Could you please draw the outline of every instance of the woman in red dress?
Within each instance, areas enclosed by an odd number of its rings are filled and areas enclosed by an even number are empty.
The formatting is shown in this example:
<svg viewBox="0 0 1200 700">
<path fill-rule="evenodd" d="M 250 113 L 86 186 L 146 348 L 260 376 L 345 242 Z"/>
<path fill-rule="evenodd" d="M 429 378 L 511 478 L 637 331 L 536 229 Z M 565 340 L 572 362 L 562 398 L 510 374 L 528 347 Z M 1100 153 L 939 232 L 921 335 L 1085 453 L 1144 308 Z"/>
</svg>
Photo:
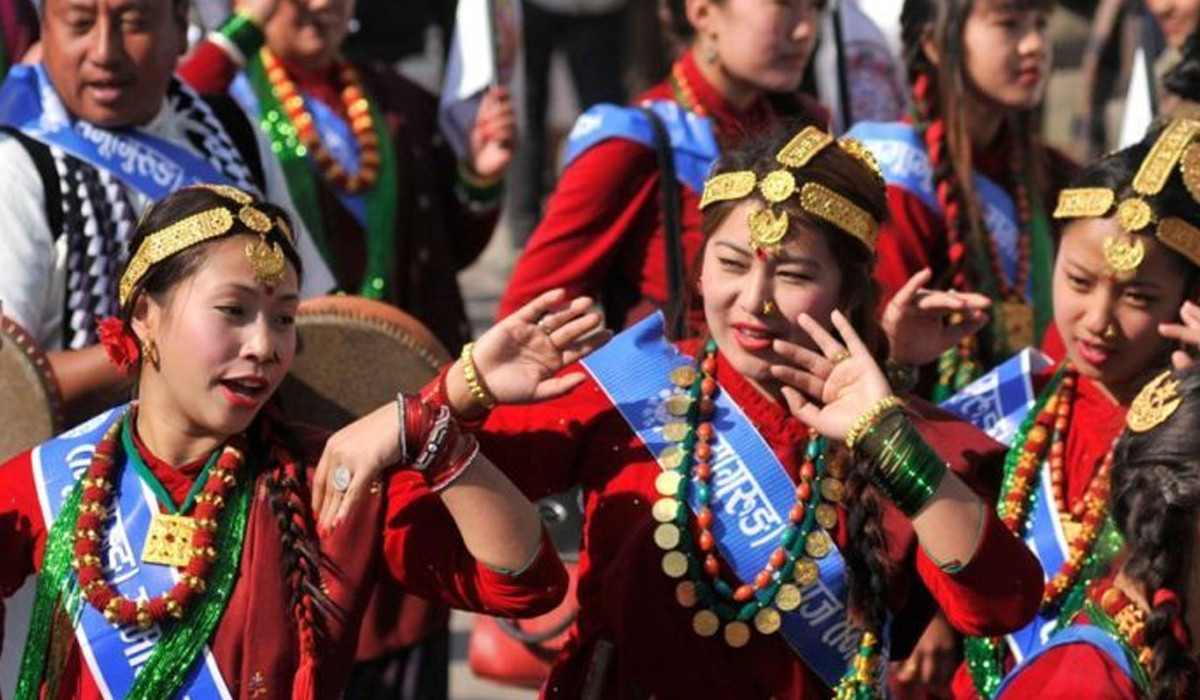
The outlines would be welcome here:
<svg viewBox="0 0 1200 700">
<path fill-rule="evenodd" d="M 481 423 L 475 434 L 531 498 L 582 484 L 585 518 L 578 586 L 579 617 L 541 692 L 547 698 L 635 698 L 796 699 L 875 696 L 883 653 L 903 656 L 939 604 L 962 631 L 1013 629 L 1023 624 L 1035 605 L 1041 578 L 1031 554 L 1000 523 L 976 488 L 995 491 L 1002 448 L 976 430 L 923 403 L 901 410 L 877 363 L 882 336 L 874 319 L 877 292 L 869 274 L 879 222 L 886 214 L 883 186 L 863 148 L 810 127 L 798 133 L 775 132 L 724 157 L 703 189 L 705 243 L 698 281 L 706 323 L 705 338 L 665 340 L 660 316 L 646 319 L 612 340 L 569 376 L 581 384 L 560 398 L 530 407 L 495 406 L 484 391 L 461 403 L 454 374 L 446 383 L 458 416 Z M 335 455 L 357 472 L 377 469 L 368 440 L 358 440 Z M 575 310 L 547 314 L 538 322 L 553 343 L 572 330 Z M 943 326 L 942 314 L 911 318 L 910 332 L 936 337 Z M 481 369 L 494 363 L 494 351 L 481 339 L 474 356 Z M 524 363 L 534 378 L 551 374 L 532 358 Z"/>
<path fill-rule="evenodd" d="M 1015 437 L 1007 463 L 999 511 L 1007 526 L 1031 540 L 1048 576 L 1039 616 L 1030 627 L 1005 640 L 967 640 L 967 662 L 954 680 L 957 697 L 992 696 L 1013 660 L 1007 651 L 1016 646 L 1023 658 L 1056 636 L 1059 621 L 1072 618 L 1089 583 L 1105 576 L 1120 544 L 1111 527 L 1107 499 L 1114 448 L 1130 404 L 1146 381 L 1166 366 L 1176 334 L 1170 325 L 1193 315 L 1191 302 L 1200 290 L 1200 256 L 1194 244 L 1200 232 L 1190 224 L 1200 213 L 1200 207 L 1189 193 L 1189 170 L 1179 165 L 1200 152 L 1200 122 L 1178 119 L 1150 132 L 1140 143 L 1088 166 L 1060 197 L 1054 216 L 1064 221 L 1053 279 L 1055 323 L 1066 348 L 1066 360 L 1037 380 L 1045 386 Z"/>
<path fill-rule="evenodd" d="M 196 698 L 337 698 L 347 681 L 364 606 L 381 566 L 413 593 L 456 606 L 508 615 L 538 614 L 552 608 L 565 592 L 566 577 L 532 505 L 479 454 L 475 438 L 462 431 L 435 397 L 398 396 L 387 431 L 402 436 L 402 446 L 378 458 L 401 467 L 363 486 L 363 497 L 338 528 L 316 528 L 310 504 L 312 460 L 322 448 L 323 436 L 289 425 L 271 398 L 294 358 L 300 269 L 287 217 L 277 208 L 233 187 L 201 186 L 182 190 L 154 206 L 141 220 L 120 285 L 121 319 L 107 319 L 100 332 L 114 361 L 136 374 L 136 398 L 0 466 L 0 590 L 7 598 L 31 574 L 39 579 L 16 698 L 189 697 Z M 488 341 L 515 354 L 516 318 Z M 336 464 L 328 471 L 331 490 L 349 489 L 354 475 Z M 480 380 L 502 383 L 505 366 L 494 365 Z"/>
<path fill-rule="evenodd" d="M 678 205 L 679 239 L 674 249 L 669 248 L 665 221 L 660 164 L 655 152 L 658 139 L 646 115 L 635 107 L 597 106 L 579 118 L 568 142 L 562 174 L 546 205 L 544 217 L 526 244 L 500 302 L 499 317 L 504 317 L 546 290 L 564 287 L 570 295 L 586 294 L 603 300 L 610 328 L 622 328 L 673 302 L 682 303 L 682 284 L 702 248 L 701 220 L 697 206 L 707 169 L 725 149 L 775 123 L 782 116 L 824 125 L 825 110 L 797 92 L 815 43 L 821 2 L 814 0 L 774 3 L 757 0 L 670 0 L 664 3 L 670 28 L 686 47 L 665 80 L 638 97 L 634 104 L 651 108 L 661 119 L 673 153 Z M 689 320 L 702 326 L 699 306 L 693 304 Z"/>
</svg>

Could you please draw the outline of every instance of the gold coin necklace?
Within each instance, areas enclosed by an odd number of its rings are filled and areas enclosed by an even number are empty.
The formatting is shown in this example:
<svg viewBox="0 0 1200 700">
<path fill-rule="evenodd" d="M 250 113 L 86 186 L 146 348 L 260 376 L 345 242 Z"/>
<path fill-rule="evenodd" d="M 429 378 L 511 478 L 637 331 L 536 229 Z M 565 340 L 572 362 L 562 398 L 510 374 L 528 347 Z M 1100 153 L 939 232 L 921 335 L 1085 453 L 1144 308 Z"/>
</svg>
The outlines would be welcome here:
<svg viewBox="0 0 1200 700">
<path fill-rule="evenodd" d="M 711 530 L 714 520 L 711 458 L 713 453 L 716 383 L 716 344 L 710 339 L 697 366 L 678 367 L 669 375 L 676 393 L 666 400 L 671 417 L 662 432 L 671 443 L 660 457 L 661 472 L 655 481 L 659 497 L 651 509 L 657 523 L 653 540 L 664 553 L 661 562 L 664 574 L 678 581 L 675 598 L 682 607 L 693 609 L 692 628 L 699 636 L 710 637 L 720 632 L 728 645 L 739 648 L 749 642 L 753 630 L 770 635 L 782 627 L 783 613 L 797 609 L 802 601 L 802 589 L 815 582 L 819 574 L 818 561 L 835 547 L 826 530 L 837 525 L 836 501 L 843 495 L 842 467 L 827 459 L 826 439 L 810 429 L 788 522 L 767 562 L 751 582 L 732 584 L 722 577 L 722 565 L 716 554 L 716 540 Z M 693 538 L 688 501 L 693 492 L 698 506 L 695 518 L 698 534 Z"/>
</svg>

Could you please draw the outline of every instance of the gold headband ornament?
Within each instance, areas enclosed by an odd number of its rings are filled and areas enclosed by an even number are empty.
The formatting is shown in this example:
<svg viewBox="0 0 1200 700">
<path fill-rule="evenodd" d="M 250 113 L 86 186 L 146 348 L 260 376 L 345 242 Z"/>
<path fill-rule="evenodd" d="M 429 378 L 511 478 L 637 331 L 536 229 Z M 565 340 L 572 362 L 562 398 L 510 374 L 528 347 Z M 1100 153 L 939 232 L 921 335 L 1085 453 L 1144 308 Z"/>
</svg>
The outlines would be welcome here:
<svg viewBox="0 0 1200 700">
<path fill-rule="evenodd" d="M 881 185 L 883 181 L 881 170 L 869 150 L 859 142 L 851 138 L 837 139 L 816 127 L 810 126 L 797 133 L 776 155 L 775 159 L 782 167 L 767 174 L 760 179 L 752 170 L 721 173 L 708 179 L 705 184 L 700 204 L 701 211 L 713 203 L 745 199 L 757 189 L 768 206 L 752 211 L 748 216 L 752 249 L 772 255 L 778 251 L 789 229 L 789 218 L 786 211 L 778 211 L 772 206 L 787 200 L 798 192 L 801 207 L 809 214 L 827 221 L 858 240 L 873 252 L 878 237 L 879 223 L 867 212 L 844 196 L 817 182 L 797 183 L 796 172 L 805 167 L 818 153 L 835 143 L 845 152 L 863 163 L 875 173 Z"/>
<path fill-rule="evenodd" d="M 1171 370 L 1166 370 L 1142 388 L 1132 403 L 1127 414 L 1127 426 L 1131 432 L 1142 433 L 1152 430 L 1170 417 L 1182 403 L 1182 397 L 1177 393 L 1180 381 Z"/>
<path fill-rule="evenodd" d="M 1145 258 L 1145 244 L 1136 235 L 1157 224 L 1154 234 L 1159 240 L 1200 268 L 1200 229 L 1178 217 L 1160 218 L 1146 198 L 1161 192 L 1177 163 L 1184 183 L 1195 201 L 1200 202 L 1200 143 L 1195 140 L 1200 133 L 1200 121 L 1189 119 L 1174 119 L 1166 126 L 1143 160 L 1131 184 L 1134 195 L 1116 203 L 1116 191 L 1101 187 L 1072 188 L 1061 191 L 1053 215 L 1055 219 L 1101 218 L 1108 216 L 1116 205 L 1116 220 L 1123 233 L 1105 240 L 1103 248 L 1106 263 L 1115 279 L 1124 281 L 1133 277 Z"/>
<path fill-rule="evenodd" d="M 256 280 L 266 285 L 273 286 L 281 283 L 286 269 L 286 258 L 278 242 L 268 242 L 267 236 L 273 228 L 277 228 L 288 242 L 294 245 L 294 235 L 282 217 L 273 218 L 253 205 L 254 197 L 240 189 L 225 185 L 196 185 L 214 192 L 232 201 L 236 207 L 217 206 L 189 216 L 147 236 L 132 257 L 119 283 L 119 304 L 124 307 L 139 282 L 153 266 L 193 246 L 225 235 L 233 229 L 236 221 L 259 236 L 259 240 L 245 245 L 245 254 L 250 262 Z"/>
</svg>

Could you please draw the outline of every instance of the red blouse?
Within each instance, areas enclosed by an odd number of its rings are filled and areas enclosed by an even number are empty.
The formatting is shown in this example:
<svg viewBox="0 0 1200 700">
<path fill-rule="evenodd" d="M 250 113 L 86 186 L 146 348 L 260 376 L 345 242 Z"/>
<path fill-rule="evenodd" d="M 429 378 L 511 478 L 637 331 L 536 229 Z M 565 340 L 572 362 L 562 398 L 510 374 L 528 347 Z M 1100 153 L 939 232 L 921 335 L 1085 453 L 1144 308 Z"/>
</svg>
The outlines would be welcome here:
<svg viewBox="0 0 1200 700">
<path fill-rule="evenodd" d="M 700 638 L 692 630 L 690 613 L 675 602 L 675 582 L 660 571 L 661 552 L 652 541 L 651 505 L 657 498 L 654 481 L 661 468 L 591 378 L 565 397 L 532 407 L 502 407 L 494 410 L 479 434 L 485 452 L 532 498 L 563 491 L 573 483 L 584 486 L 585 522 L 579 566 L 578 601 L 581 609 L 569 642 L 543 689 L 543 698 L 581 698 L 599 641 L 611 643 L 615 649 L 607 675 L 599 669 L 604 691 L 594 697 L 670 700 L 678 698 L 799 700 L 830 697 L 830 691 L 780 637 L 755 634 L 748 645 L 735 650 L 716 638 Z M 1033 615 L 1043 580 L 1033 555 L 990 514 L 977 553 L 962 571 L 952 575 L 941 571 L 921 552 L 909 521 L 890 504 L 883 505 L 888 572 L 888 606 L 894 614 L 892 654 L 904 658 L 938 605 L 944 608 L 951 622 L 966 632 L 992 634 L 1017 628 Z M 794 480 L 802 461 L 808 429 L 779 404 L 761 395 L 720 357 L 717 375 L 723 390 L 742 407 Z M 1003 449 L 971 427 L 931 408 L 924 408 L 919 423 L 921 431 L 960 474 L 995 491 Z M 831 533 L 840 546 L 847 546 L 845 511 L 839 508 L 839 523 Z M 695 343 L 684 343 L 684 350 L 695 350 Z"/>
<path fill-rule="evenodd" d="M 660 173 L 655 150 L 627 140 L 613 138 L 599 144 L 578 157 L 561 175 L 555 190 L 547 202 L 544 217 L 527 242 L 500 301 L 498 317 L 505 317 L 543 292 L 563 286 L 571 297 L 586 294 L 596 297 L 612 283 L 622 287 L 636 300 L 623 319 L 609 319 L 614 326 L 625 327 L 665 305 L 668 295 L 666 271 L 665 230 L 661 215 Z M 705 80 L 689 51 L 676 63 L 700 108 L 715 120 L 718 142 L 724 148 L 771 125 L 775 117 L 773 103 L 763 96 L 741 111 L 730 104 L 720 92 Z M 682 262 L 690 270 L 701 248 L 699 193 L 680 183 Z M 678 100 L 668 80 L 646 91 L 637 100 Z M 801 116 L 825 124 L 824 110 L 811 100 L 798 99 Z"/>
<path fill-rule="evenodd" d="M 380 565 L 410 592 L 447 605 L 509 616 L 535 615 L 552 609 L 566 592 L 566 572 L 546 537 L 532 567 L 518 576 L 505 576 L 473 560 L 441 500 L 426 489 L 417 474 L 399 470 L 389 477 L 384 489 L 367 497 L 338 529 L 319 539 L 323 562 L 322 579 L 337 614 L 323 617 L 329 635 L 320 643 L 316 678 L 318 698 L 338 698 L 348 678 L 361 617 Z M 238 578 L 209 646 L 233 698 L 289 697 L 298 665 L 298 645 L 295 619 L 288 603 L 290 589 L 282 577 L 282 546 L 275 519 L 265 496 L 266 488 L 259 476 L 258 494 L 251 506 Z M 9 597 L 40 569 L 47 533 L 35 485 L 31 455 L 29 451 L 0 466 L 0 574 L 0 596 Z M 102 697 L 74 641 L 60 685 L 59 699 L 97 700 Z M 203 464 L 186 465 L 178 470 L 139 448 L 152 471 L 178 503 L 184 499 Z M 303 435 L 307 454 L 319 455 L 325 436 Z"/>
</svg>

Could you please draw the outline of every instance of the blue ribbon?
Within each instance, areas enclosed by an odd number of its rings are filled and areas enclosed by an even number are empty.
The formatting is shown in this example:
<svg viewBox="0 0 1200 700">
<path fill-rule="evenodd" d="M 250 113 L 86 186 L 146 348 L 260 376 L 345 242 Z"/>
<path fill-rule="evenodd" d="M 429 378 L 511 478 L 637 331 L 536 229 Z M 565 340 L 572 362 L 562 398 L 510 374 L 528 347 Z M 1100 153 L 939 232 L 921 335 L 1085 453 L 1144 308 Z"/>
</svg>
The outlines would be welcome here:
<svg viewBox="0 0 1200 700">
<path fill-rule="evenodd" d="M 319 132 L 321 140 L 330 154 L 347 173 L 358 172 L 360 154 L 357 149 L 352 129 L 338 114 L 323 103 L 301 90 L 300 94 Z M 244 71 L 235 78 L 229 92 L 248 114 L 261 118 L 260 104 Z M 328 187 L 328 191 L 335 195 L 343 206 L 365 230 L 367 224 L 367 207 L 365 193 L 352 194 L 335 187 Z M 307 160 L 316 179 L 321 180 L 322 176 L 317 170 L 311 152 Z"/>
<path fill-rule="evenodd" d="M 140 559 L 153 514 L 157 511 L 155 496 L 125 461 L 117 486 L 114 517 L 105 525 L 105 575 L 121 595 L 134 599 L 152 599 L 170 590 L 178 579 L 173 567 L 142 565 Z M 76 639 L 97 686 L 104 698 L 121 698 L 128 694 L 140 669 L 149 659 L 163 633 L 157 625 L 146 630 L 120 627 L 107 622 L 99 611 L 86 603 L 81 606 L 81 618 L 75 628 Z M 107 429 L 125 415 L 127 407 L 117 407 L 34 449 L 32 453 L 33 470 L 47 531 L 67 498 L 89 466 L 97 444 Z M 230 699 L 230 695 L 210 650 L 206 646 L 200 663 L 194 662 L 175 698 L 179 700 Z"/>
<path fill-rule="evenodd" d="M 942 403 L 941 407 L 959 415 L 997 441 L 1009 445 L 1037 398 L 1031 377 L 1051 365 L 1047 357 L 1035 349 L 1026 348 L 972 383 Z"/>
<path fill-rule="evenodd" d="M 795 500 L 795 485 L 768 445 L 727 392 L 718 392 L 715 403 L 712 475 L 714 524 L 711 530 L 721 555 L 741 581 L 751 581 L 763 569 L 788 525 L 787 515 Z M 665 383 L 673 368 L 692 365 L 694 361 L 664 339 L 662 314 L 653 314 L 617 336 L 581 362 L 651 453 L 656 456 L 673 443 L 663 437 L 663 427 L 671 418 L 666 409 Z M 783 613 L 780 633 L 804 662 L 832 688 L 839 682 L 857 652 L 861 631 L 848 621 L 845 561 L 835 546 L 825 557 L 815 560 L 819 569 L 818 580 L 802 590 L 803 603 L 794 611 Z M 689 504 L 694 513 L 700 506 L 693 488 Z"/>
<path fill-rule="evenodd" d="M 1065 629 L 1056 635 L 1051 641 L 1029 656 L 1022 662 L 1006 677 L 997 690 L 996 700 L 1002 700 L 1005 690 L 1013 680 L 1043 654 L 1054 648 L 1071 644 L 1083 644 L 1092 646 L 1110 659 L 1130 681 L 1134 681 L 1133 670 L 1127 655 L 1120 643 L 1104 630 L 1093 625 L 1083 624 L 1076 624 Z"/>
<path fill-rule="evenodd" d="M 695 193 L 701 193 L 711 167 L 720 155 L 711 120 L 686 110 L 677 103 L 665 100 L 643 102 L 660 117 L 666 129 L 673 150 L 677 179 Z M 618 138 L 635 142 L 651 149 L 656 149 L 655 132 L 648 118 L 639 108 L 604 104 L 592 107 L 578 118 L 568 137 L 560 169 L 565 169 L 587 150 L 609 139 Z"/>
<path fill-rule="evenodd" d="M 911 193 L 933 212 L 943 213 L 932 183 L 932 169 L 925 145 L 912 125 L 900 122 L 859 122 L 846 134 L 861 141 L 875 156 L 889 185 L 897 186 Z M 973 176 L 973 183 L 984 207 L 984 226 L 996 243 L 1004 274 L 1010 283 L 1015 279 L 1019 262 L 1018 241 L 1020 234 L 1019 220 L 1013 200 L 1003 188 L 977 171 Z M 1026 293 L 1032 296 L 1032 278 Z"/>
<path fill-rule="evenodd" d="M 0 124 L 12 126 L 34 139 L 58 148 L 83 161 L 112 173 L 118 179 L 156 202 L 181 187 L 202 183 L 237 185 L 208 162 L 187 149 L 136 128 L 109 130 L 70 116 L 59 99 L 42 65 L 15 65 L 0 88 Z"/>
</svg>

